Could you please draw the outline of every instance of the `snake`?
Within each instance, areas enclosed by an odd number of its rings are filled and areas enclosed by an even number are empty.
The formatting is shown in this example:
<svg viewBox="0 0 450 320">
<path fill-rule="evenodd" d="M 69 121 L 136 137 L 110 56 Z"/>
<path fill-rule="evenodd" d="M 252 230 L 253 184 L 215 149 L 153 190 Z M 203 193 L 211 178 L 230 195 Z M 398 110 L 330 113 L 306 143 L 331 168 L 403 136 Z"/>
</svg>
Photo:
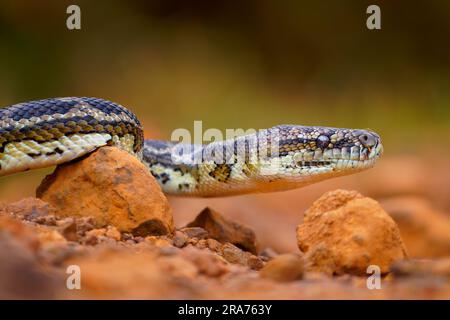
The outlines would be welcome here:
<svg viewBox="0 0 450 320">
<path fill-rule="evenodd" d="M 0 176 L 67 163 L 78 159 L 104 146 L 113 146 L 123 150 L 139 159 L 158 182 L 163 192 L 170 195 L 213 197 L 288 190 L 301 187 L 327 179 L 355 173 L 373 167 L 383 151 L 380 135 L 368 129 L 354 129 L 319 126 L 280 125 L 225 139 L 202 144 L 193 144 L 188 141 L 145 140 L 142 124 L 133 112 L 118 104 L 104 99 L 86 97 L 64 97 L 24 102 L 0 108 Z"/>
</svg>

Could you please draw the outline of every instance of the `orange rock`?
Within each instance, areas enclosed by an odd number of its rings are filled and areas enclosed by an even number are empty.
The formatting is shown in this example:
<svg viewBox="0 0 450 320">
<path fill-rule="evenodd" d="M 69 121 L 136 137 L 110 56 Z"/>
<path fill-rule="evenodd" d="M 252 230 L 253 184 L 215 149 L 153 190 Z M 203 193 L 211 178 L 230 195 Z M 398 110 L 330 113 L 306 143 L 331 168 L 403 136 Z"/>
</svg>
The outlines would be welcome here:
<svg viewBox="0 0 450 320">
<path fill-rule="evenodd" d="M 399 227 L 401 235 L 411 257 L 420 258 L 433 258 L 450 256 L 450 217 L 446 214 L 436 209 L 428 202 L 424 199 L 419 197 L 406 196 L 402 197 L 397 197 L 385 200 L 381 203 L 383 207 L 392 217 Z"/>
<path fill-rule="evenodd" d="M 365 276 L 368 265 L 376 265 L 380 267 L 382 273 L 387 273 L 392 263 L 407 257 L 406 251 L 397 226 L 392 219 L 375 200 L 365 197 L 354 191 L 336 190 L 327 193 L 317 200 L 305 213 L 303 223 L 297 227 L 297 238 L 299 249 L 307 254 L 308 258 L 314 260 L 308 262 L 312 269 L 322 268 L 325 263 L 326 268 L 333 268 L 333 274 L 343 274 L 348 273 Z M 324 252 L 328 254 L 310 254 L 310 252 Z"/>
<path fill-rule="evenodd" d="M 58 166 L 52 174 L 46 177 L 36 191 L 38 197 L 54 206 L 56 215 L 60 217 L 75 216 L 91 216 L 97 227 L 112 225 L 122 232 L 131 232 L 136 235 L 144 236 L 149 234 L 158 235 L 174 232 L 174 227 L 171 209 L 167 200 L 156 181 L 145 166 L 137 159 L 126 152 L 113 147 L 103 147 L 86 157 L 78 161 Z"/>
</svg>

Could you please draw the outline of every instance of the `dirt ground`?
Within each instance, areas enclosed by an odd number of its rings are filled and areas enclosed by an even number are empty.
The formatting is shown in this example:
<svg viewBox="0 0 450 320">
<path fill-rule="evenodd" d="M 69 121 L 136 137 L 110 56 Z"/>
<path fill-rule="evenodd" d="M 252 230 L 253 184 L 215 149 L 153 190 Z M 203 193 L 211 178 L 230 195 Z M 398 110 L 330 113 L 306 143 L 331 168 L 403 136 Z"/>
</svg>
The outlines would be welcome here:
<svg viewBox="0 0 450 320">
<path fill-rule="evenodd" d="M 404 156 L 383 158 L 374 169 L 352 176 L 335 179 L 304 188 L 287 192 L 222 198 L 202 199 L 170 197 L 167 202 L 155 195 L 146 207 L 134 206 L 139 197 L 132 197 L 127 187 L 142 183 L 135 178 L 115 185 L 119 179 L 106 180 L 101 188 L 113 190 L 111 194 L 86 185 L 82 175 L 78 176 L 78 168 L 94 168 L 104 161 L 91 156 L 66 170 L 62 169 L 52 178 L 50 187 L 42 188 L 38 198 L 24 196 L 16 201 L 5 201 L 0 208 L 0 298 L 76 299 L 80 298 L 196 299 L 404 299 L 450 299 L 450 203 L 448 197 L 450 172 L 444 160 L 424 161 L 418 158 Z M 70 211 L 66 205 L 75 192 L 86 192 L 94 196 L 70 204 Z M 367 268 L 370 264 L 380 267 L 380 278 L 373 278 Z M 145 215 L 130 218 L 130 208 L 138 210 Z M 121 168 L 117 167 L 104 176 L 116 176 Z M 113 193 L 119 193 L 124 204 L 117 204 Z M 114 203 L 114 211 L 103 209 L 109 203 Z M 159 192 L 152 184 L 149 190 L 155 194 Z M 76 277 L 78 270 L 82 274 L 78 283 Z M 65 182 L 59 186 L 58 179 Z"/>
</svg>

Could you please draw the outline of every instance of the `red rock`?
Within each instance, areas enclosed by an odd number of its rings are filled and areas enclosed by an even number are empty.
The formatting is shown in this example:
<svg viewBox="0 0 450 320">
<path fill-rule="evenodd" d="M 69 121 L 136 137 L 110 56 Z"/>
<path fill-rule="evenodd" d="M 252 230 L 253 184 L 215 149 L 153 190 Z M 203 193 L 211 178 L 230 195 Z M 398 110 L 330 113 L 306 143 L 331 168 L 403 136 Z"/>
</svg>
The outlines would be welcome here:
<svg viewBox="0 0 450 320">
<path fill-rule="evenodd" d="M 156 181 L 145 166 L 136 158 L 126 152 L 113 147 L 103 147 L 84 158 L 80 160 L 58 166 L 52 174 L 46 177 L 37 190 L 37 196 L 44 201 L 50 203 L 55 209 L 55 215 L 62 217 L 92 217 L 97 227 L 112 225 L 122 232 L 131 232 L 137 236 L 171 234 L 174 228 L 171 210 L 167 200 Z"/>
<path fill-rule="evenodd" d="M 355 191 L 337 190 L 326 193 L 316 201 L 305 213 L 303 223 L 297 227 L 297 239 L 300 250 L 306 253 L 309 260 L 309 266 L 332 268 L 334 274 L 343 274 L 348 273 L 358 275 L 365 275 L 368 265 L 376 265 L 380 267 L 382 273 L 388 273 L 391 264 L 407 257 L 406 251 L 397 226 L 392 219 L 375 200 L 364 197 Z M 326 252 L 326 254 L 307 254 L 318 251 Z"/>
<path fill-rule="evenodd" d="M 223 243 L 229 242 L 242 249 L 250 252 L 256 254 L 257 250 L 256 237 L 254 232 L 249 228 L 236 222 L 227 220 L 217 212 L 207 207 L 190 223 L 186 226 L 191 227 L 200 227 L 205 229 L 208 233 L 209 237 L 217 240 Z"/>
</svg>

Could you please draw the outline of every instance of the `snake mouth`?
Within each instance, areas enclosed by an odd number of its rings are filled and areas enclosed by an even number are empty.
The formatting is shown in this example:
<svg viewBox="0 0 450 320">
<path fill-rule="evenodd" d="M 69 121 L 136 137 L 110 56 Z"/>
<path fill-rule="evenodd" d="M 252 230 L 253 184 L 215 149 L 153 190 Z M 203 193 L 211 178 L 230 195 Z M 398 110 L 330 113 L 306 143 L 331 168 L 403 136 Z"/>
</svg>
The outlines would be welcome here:
<svg viewBox="0 0 450 320">
<path fill-rule="evenodd" d="M 326 168 L 334 170 L 357 169 L 364 169 L 373 166 L 378 158 L 380 157 L 383 152 L 383 146 L 378 142 L 375 146 L 371 147 L 353 146 L 355 147 L 337 149 L 315 152 L 311 154 L 299 154 L 295 162 L 297 167 L 308 169 L 315 168 Z M 316 159 L 304 159 L 312 157 L 316 157 Z"/>
</svg>

